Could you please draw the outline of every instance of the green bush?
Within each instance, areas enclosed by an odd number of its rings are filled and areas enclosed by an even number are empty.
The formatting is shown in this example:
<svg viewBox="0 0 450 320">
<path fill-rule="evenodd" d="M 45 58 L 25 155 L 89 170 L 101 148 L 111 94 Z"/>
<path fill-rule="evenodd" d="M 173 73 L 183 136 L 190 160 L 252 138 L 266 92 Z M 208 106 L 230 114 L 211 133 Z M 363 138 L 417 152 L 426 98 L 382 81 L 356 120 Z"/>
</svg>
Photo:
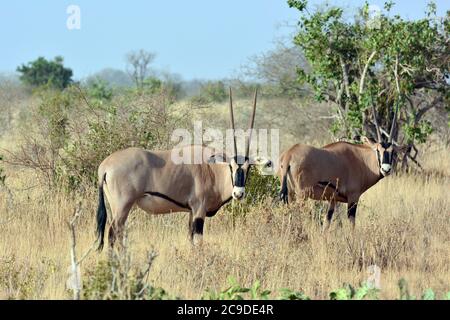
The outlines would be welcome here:
<svg viewBox="0 0 450 320">
<path fill-rule="evenodd" d="M 41 292 L 49 276 L 48 269 L 53 270 L 57 267 L 53 263 L 47 260 L 43 259 L 40 265 L 35 266 L 31 266 L 23 262 L 17 261 L 14 255 L 9 257 L 0 257 L 0 292 L 1 292 L 7 295 L 3 298 L 14 299 L 31 299 L 36 297 L 32 296 L 37 292 Z"/>
<path fill-rule="evenodd" d="M 239 202 L 235 202 L 227 204 L 224 209 L 236 216 L 245 214 L 250 211 L 252 206 L 261 203 L 266 200 L 273 201 L 278 198 L 280 187 L 279 181 L 275 175 L 264 175 L 254 166 L 252 166 L 249 172 L 248 177 L 245 187 L 246 194 L 243 200 Z"/>
<path fill-rule="evenodd" d="M 143 269 L 132 267 L 130 258 L 125 251 L 118 256 L 114 254 L 109 261 L 100 261 L 94 269 L 87 272 L 84 278 L 82 290 L 82 299 L 97 300 L 158 300 L 177 299 L 177 297 L 172 297 L 163 289 L 158 287 L 154 287 L 148 284 L 146 280 L 152 264 L 153 260 L 156 256 L 153 252 L 149 253 L 149 258 L 148 265 Z"/>
<path fill-rule="evenodd" d="M 200 93 L 200 97 L 205 100 L 209 102 L 221 102 L 227 99 L 228 95 L 228 92 L 226 88 L 224 83 L 221 81 L 208 81 L 208 82 L 201 86 Z"/>
<path fill-rule="evenodd" d="M 113 95 L 113 90 L 108 83 L 104 80 L 100 78 L 95 78 L 95 79 L 91 81 L 88 85 L 88 94 L 90 98 L 100 101 L 104 101 L 105 100 L 109 101 L 112 99 Z"/>
<path fill-rule="evenodd" d="M 72 77 L 73 73 L 70 68 L 65 68 L 63 64 L 63 57 L 58 56 L 53 60 L 47 60 L 43 57 L 42 57 L 30 62 L 26 65 L 24 64 L 16 68 L 19 73 L 21 73 L 20 78 L 21 81 L 26 84 L 35 87 L 47 85 L 57 89 L 64 89 L 72 83 Z"/>
<path fill-rule="evenodd" d="M 208 289 L 202 297 L 201 300 L 245 300 L 245 298 L 253 300 L 268 300 L 271 291 L 261 289 L 260 281 L 256 280 L 252 286 L 253 287 L 247 288 L 242 286 L 237 282 L 235 278 L 229 277 L 228 279 L 229 287 L 219 292 L 212 290 Z"/>
<path fill-rule="evenodd" d="M 344 286 L 330 293 L 330 300 L 352 300 L 373 299 L 377 299 L 378 297 L 379 290 L 370 286 L 366 283 L 361 284 L 359 287 L 355 288 L 349 284 L 345 283 Z"/>
<path fill-rule="evenodd" d="M 69 191 L 91 187 L 97 180 L 97 169 L 102 160 L 115 151 L 129 147 L 140 147 L 148 149 L 161 149 L 170 147 L 170 135 L 173 130 L 184 118 L 172 113 L 173 98 L 164 92 L 152 94 L 131 92 L 109 98 L 109 94 L 98 86 L 86 96 L 82 88 L 74 86 L 61 91 L 44 88 L 38 90 L 34 93 L 39 105 L 26 114 L 20 129 L 22 144 L 20 149 L 12 152 L 8 160 L 13 163 L 35 169 L 48 185 L 63 187 Z"/>
</svg>

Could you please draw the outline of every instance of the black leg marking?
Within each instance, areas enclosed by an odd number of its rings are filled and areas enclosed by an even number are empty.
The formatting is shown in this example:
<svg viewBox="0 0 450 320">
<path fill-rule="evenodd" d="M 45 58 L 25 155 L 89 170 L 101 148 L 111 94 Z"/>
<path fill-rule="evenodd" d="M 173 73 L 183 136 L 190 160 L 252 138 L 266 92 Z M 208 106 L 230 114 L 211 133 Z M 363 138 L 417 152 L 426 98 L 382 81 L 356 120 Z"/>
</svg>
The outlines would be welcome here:
<svg viewBox="0 0 450 320">
<path fill-rule="evenodd" d="M 329 209 L 327 213 L 327 219 L 329 223 L 332 219 L 332 217 L 334 212 L 334 208 L 330 209 Z"/>
<path fill-rule="evenodd" d="M 357 203 L 349 203 L 348 206 L 348 217 L 354 229 L 355 225 L 355 220 L 357 208 Z"/>
<path fill-rule="evenodd" d="M 202 235 L 203 234 L 204 220 L 205 219 L 199 218 L 195 218 L 194 222 L 193 223 L 192 233 L 194 234 L 198 234 Z"/>
<path fill-rule="evenodd" d="M 351 218 L 355 219 L 357 207 L 357 203 L 349 203 L 348 206 L 348 217 Z"/>
</svg>

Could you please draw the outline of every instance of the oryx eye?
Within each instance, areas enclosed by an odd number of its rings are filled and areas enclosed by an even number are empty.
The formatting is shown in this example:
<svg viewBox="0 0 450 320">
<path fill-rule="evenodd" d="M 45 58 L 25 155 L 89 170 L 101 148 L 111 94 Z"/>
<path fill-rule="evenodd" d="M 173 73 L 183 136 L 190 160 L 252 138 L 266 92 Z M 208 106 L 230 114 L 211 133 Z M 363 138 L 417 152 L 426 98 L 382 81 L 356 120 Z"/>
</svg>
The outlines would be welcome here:
<svg viewBox="0 0 450 320">
<path fill-rule="evenodd" d="M 272 166 L 272 163 L 270 162 L 265 166 L 270 167 Z"/>
</svg>

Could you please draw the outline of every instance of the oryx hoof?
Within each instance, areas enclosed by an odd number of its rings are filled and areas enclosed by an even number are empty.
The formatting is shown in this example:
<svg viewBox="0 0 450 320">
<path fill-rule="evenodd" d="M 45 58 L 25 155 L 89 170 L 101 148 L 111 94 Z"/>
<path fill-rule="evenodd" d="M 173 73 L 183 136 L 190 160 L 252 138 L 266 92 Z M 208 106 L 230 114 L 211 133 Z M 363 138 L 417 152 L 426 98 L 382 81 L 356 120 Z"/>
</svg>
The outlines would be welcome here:
<svg viewBox="0 0 450 320">
<path fill-rule="evenodd" d="M 202 246 L 203 242 L 203 236 L 200 234 L 194 234 L 192 241 L 192 244 L 196 247 Z"/>
</svg>

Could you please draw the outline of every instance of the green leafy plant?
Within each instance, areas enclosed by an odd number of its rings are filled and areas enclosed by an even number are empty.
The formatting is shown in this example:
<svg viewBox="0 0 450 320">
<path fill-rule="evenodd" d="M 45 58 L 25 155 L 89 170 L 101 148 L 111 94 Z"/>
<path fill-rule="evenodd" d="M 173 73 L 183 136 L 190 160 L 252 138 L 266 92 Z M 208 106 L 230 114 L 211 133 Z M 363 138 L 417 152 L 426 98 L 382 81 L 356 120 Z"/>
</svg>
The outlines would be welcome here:
<svg viewBox="0 0 450 320">
<path fill-rule="evenodd" d="M 257 279 L 250 289 L 242 286 L 238 283 L 234 277 L 229 277 L 228 279 L 229 287 L 219 292 L 212 290 L 208 289 L 202 297 L 203 300 L 243 300 L 247 298 L 255 300 L 264 300 L 268 299 L 271 292 L 268 290 L 262 290 L 260 283 Z"/>
<path fill-rule="evenodd" d="M 228 96 L 228 93 L 226 89 L 225 84 L 221 81 L 208 81 L 208 82 L 201 86 L 200 92 L 200 96 L 205 98 L 206 99 L 211 102 L 221 102 L 225 100 Z"/>
<path fill-rule="evenodd" d="M 178 299 L 170 295 L 162 288 L 154 287 L 146 282 L 152 263 L 157 254 L 149 252 L 147 265 L 144 269 L 132 267 L 130 255 L 125 251 L 118 254 L 113 254 L 108 261 L 100 261 L 94 269 L 87 272 L 84 278 L 82 293 L 84 299 L 128 300 L 157 300 Z"/>
<path fill-rule="evenodd" d="M 294 291 L 290 289 L 286 288 L 282 288 L 284 289 L 280 289 L 280 296 L 277 298 L 280 300 L 310 300 L 310 297 L 309 297 L 302 292 L 298 291 Z"/>
<path fill-rule="evenodd" d="M 376 17 L 370 15 L 368 2 L 358 10 L 353 21 L 347 19 L 342 8 L 325 4 L 314 10 L 310 9 L 306 0 L 287 0 L 288 5 L 300 12 L 298 31 L 293 42 L 301 49 L 308 63 L 307 68 L 303 62 L 298 71 L 298 79 L 300 83 L 309 84 L 317 101 L 326 101 L 336 107 L 336 119 L 330 128 L 334 135 L 350 138 L 362 134 L 377 138 L 377 124 L 381 129 L 381 138 L 391 138 L 398 144 L 405 143 L 408 147 L 403 152 L 402 167 L 406 167 L 414 145 L 425 142 L 432 131 L 431 124 L 424 119 L 424 115 L 431 109 L 438 108 L 445 110 L 445 99 L 448 99 L 449 83 L 445 79 L 448 69 L 449 54 L 448 47 L 450 12 L 443 18 L 436 17 L 436 6 L 434 2 L 429 3 L 425 18 L 414 20 L 407 20 L 390 13 L 394 5 L 392 1 L 385 2 L 385 12 Z M 389 131 L 394 123 L 394 130 Z"/>
<path fill-rule="evenodd" d="M 21 65 L 16 70 L 21 73 L 20 78 L 21 81 L 26 84 L 35 87 L 47 85 L 57 89 L 63 89 L 69 86 L 72 82 L 72 77 L 73 73 L 71 69 L 63 67 L 63 57 L 58 56 L 53 60 L 47 60 L 43 57 L 39 57 L 39 58 L 26 64 Z"/>
<path fill-rule="evenodd" d="M 366 283 L 361 284 L 360 286 L 355 288 L 349 284 L 347 282 L 344 286 L 330 293 L 330 300 L 352 300 L 373 299 L 377 299 L 379 290 L 372 287 Z"/>
<path fill-rule="evenodd" d="M 399 280 L 398 285 L 400 293 L 400 300 L 416 300 L 416 297 L 410 294 L 409 289 L 407 282 L 407 281 L 403 278 Z"/>
</svg>

